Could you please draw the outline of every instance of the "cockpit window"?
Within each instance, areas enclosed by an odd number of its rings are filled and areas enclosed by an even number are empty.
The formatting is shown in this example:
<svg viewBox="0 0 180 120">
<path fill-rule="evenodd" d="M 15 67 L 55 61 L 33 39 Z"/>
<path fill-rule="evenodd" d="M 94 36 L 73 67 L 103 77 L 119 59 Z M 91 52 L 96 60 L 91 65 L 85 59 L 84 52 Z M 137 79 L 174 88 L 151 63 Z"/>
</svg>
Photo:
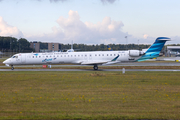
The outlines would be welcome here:
<svg viewBox="0 0 180 120">
<path fill-rule="evenodd" d="M 10 58 L 18 58 L 18 56 L 13 56 Z"/>
</svg>

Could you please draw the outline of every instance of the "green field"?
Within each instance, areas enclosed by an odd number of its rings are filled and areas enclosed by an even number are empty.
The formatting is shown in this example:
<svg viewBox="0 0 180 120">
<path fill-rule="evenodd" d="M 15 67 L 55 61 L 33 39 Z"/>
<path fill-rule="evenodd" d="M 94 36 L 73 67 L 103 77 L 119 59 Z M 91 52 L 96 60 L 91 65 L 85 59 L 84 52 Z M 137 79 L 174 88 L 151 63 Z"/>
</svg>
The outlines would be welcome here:
<svg viewBox="0 0 180 120">
<path fill-rule="evenodd" d="M 70 119 L 79 119 L 77 118 L 86 119 L 180 119 L 180 72 L 126 72 L 126 74 L 122 74 L 121 72 L 103 72 L 99 71 L 95 72 L 92 71 L 88 72 L 13 72 L 0 72 L 0 118 L 3 119 Z"/>
</svg>

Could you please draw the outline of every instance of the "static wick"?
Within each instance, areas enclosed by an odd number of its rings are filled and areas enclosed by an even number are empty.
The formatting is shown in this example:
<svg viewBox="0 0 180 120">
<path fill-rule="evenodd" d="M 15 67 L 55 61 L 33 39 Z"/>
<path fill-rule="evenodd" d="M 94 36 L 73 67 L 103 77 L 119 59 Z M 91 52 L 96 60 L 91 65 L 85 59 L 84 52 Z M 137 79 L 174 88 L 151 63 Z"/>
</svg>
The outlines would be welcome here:
<svg viewBox="0 0 180 120">
<path fill-rule="evenodd" d="M 125 74 L 125 68 L 122 69 L 122 74 Z"/>
</svg>

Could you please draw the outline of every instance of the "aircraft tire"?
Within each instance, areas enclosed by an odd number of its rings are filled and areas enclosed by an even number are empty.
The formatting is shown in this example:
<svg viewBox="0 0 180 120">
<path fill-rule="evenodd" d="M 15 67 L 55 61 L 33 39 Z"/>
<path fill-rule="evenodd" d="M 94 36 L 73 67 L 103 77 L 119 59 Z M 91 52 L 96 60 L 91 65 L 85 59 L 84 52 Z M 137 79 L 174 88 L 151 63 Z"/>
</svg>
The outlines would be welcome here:
<svg viewBox="0 0 180 120">
<path fill-rule="evenodd" d="M 14 70 L 14 67 L 11 67 L 11 70 Z"/>
<path fill-rule="evenodd" d="M 94 70 L 98 70 L 98 66 L 96 65 L 92 68 L 94 68 Z"/>
</svg>

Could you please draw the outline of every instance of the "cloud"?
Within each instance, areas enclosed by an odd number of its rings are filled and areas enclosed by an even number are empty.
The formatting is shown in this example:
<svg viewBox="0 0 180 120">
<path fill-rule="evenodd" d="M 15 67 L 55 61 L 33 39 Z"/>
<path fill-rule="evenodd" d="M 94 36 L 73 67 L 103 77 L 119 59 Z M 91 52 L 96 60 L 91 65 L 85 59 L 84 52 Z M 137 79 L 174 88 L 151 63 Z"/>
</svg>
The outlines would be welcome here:
<svg viewBox="0 0 180 120">
<path fill-rule="evenodd" d="M 111 3 L 111 4 L 115 2 L 117 0 L 102 0 L 100 1 L 104 4 L 107 3 Z"/>
<path fill-rule="evenodd" d="M 147 39 L 148 37 L 147 33 L 146 35 L 145 33 L 143 36 L 144 39 Z"/>
<path fill-rule="evenodd" d="M 127 33 L 122 32 L 122 28 L 124 25 L 121 21 L 117 21 L 113 20 L 109 17 L 105 17 L 101 22 L 95 23 L 88 22 L 84 22 L 80 20 L 80 16 L 77 11 L 72 11 L 71 9 L 68 14 L 69 15 L 68 18 L 66 18 L 62 16 L 58 18 L 56 22 L 57 22 L 58 26 L 56 26 L 52 27 L 52 33 L 44 34 L 32 37 L 29 39 L 38 39 L 44 41 L 52 41 L 62 43 L 68 43 L 72 41 L 79 43 L 98 44 L 103 43 L 107 44 L 112 43 L 126 43 L 124 36 L 128 36 L 128 37 L 132 36 Z"/>
<path fill-rule="evenodd" d="M 23 37 L 23 33 L 19 30 L 18 29 L 17 27 L 12 27 L 14 26 L 9 25 L 5 22 L 1 16 L 0 17 L 0 36 L 14 36 L 19 38 L 20 36 Z"/>
</svg>

